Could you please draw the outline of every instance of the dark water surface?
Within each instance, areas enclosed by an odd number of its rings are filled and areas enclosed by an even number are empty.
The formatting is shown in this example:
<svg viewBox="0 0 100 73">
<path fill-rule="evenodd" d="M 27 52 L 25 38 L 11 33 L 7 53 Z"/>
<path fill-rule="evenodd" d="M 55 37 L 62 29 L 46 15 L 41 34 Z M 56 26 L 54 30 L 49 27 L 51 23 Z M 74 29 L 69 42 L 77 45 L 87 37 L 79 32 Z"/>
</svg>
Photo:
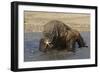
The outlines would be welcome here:
<svg viewBox="0 0 100 73">
<path fill-rule="evenodd" d="M 66 50 L 59 51 L 55 50 L 45 53 L 44 53 L 40 51 L 39 51 L 38 47 L 39 49 L 39 41 L 42 37 L 42 33 L 36 32 L 38 33 L 34 32 L 31 32 L 33 33 L 24 33 L 24 60 L 25 62 L 34 61 L 38 61 L 53 60 L 60 60 L 75 59 L 85 59 L 90 58 L 90 32 L 81 32 L 81 34 L 85 41 L 87 46 L 89 47 L 85 48 L 87 47 L 80 48 L 76 48 L 76 52 L 74 53 L 70 52 L 66 52 L 68 51 Z"/>
</svg>

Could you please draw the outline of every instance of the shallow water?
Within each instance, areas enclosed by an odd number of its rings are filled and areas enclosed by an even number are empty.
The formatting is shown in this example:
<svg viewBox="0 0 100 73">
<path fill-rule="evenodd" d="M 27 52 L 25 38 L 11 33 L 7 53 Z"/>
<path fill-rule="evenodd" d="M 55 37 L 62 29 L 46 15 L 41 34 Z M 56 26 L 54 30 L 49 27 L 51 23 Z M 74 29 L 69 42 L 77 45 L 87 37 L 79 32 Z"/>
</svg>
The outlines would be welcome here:
<svg viewBox="0 0 100 73">
<path fill-rule="evenodd" d="M 42 33 L 36 32 L 38 33 L 35 32 L 31 32 L 33 33 L 24 33 L 24 60 L 25 62 L 32 61 L 38 61 L 53 60 L 63 60 L 67 59 L 65 60 L 70 59 L 85 59 L 90 58 L 90 32 L 81 32 L 81 34 L 85 41 L 87 46 L 89 47 L 77 48 L 76 47 L 76 52 L 75 53 L 71 52 L 69 52 L 66 50 L 56 51 L 58 50 L 53 50 L 46 53 L 44 53 L 40 51 L 39 51 L 38 47 L 39 49 L 39 41 L 42 37 Z"/>
</svg>

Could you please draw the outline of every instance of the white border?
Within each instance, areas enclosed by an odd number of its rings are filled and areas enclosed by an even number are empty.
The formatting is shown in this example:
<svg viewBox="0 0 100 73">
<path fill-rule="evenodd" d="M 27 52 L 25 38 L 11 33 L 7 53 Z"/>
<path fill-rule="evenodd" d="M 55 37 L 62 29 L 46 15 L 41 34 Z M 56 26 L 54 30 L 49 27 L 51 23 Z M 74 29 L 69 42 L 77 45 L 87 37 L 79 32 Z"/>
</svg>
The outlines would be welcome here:
<svg viewBox="0 0 100 73">
<path fill-rule="evenodd" d="M 18 15 L 18 26 L 19 24 L 18 31 L 19 29 L 18 33 L 19 32 L 18 36 L 19 34 L 18 39 L 19 37 L 18 42 L 19 40 L 18 45 L 19 45 L 18 48 L 18 68 L 28 68 L 43 67 L 58 66 L 63 66 L 67 65 L 65 66 L 78 65 L 91 64 L 95 64 L 95 10 L 91 9 L 87 9 L 75 8 L 68 8 L 54 7 L 38 6 L 31 6 L 23 5 L 19 5 L 18 9 L 19 8 L 18 12 L 19 10 Z M 91 38 L 90 37 L 91 42 L 90 44 L 91 46 L 90 45 L 91 49 L 90 50 L 91 58 L 89 59 L 73 60 L 66 60 L 50 61 L 40 61 L 42 62 L 37 61 L 33 62 L 24 62 L 24 40 L 23 36 L 24 38 L 24 32 L 23 34 L 24 30 L 24 17 L 23 19 L 24 15 L 24 10 L 35 11 L 42 11 L 57 12 L 66 12 L 73 13 L 71 12 L 76 13 L 89 13 L 91 16 L 91 20 L 90 18 L 91 25 L 90 29 L 91 33 L 90 32 Z"/>
</svg>

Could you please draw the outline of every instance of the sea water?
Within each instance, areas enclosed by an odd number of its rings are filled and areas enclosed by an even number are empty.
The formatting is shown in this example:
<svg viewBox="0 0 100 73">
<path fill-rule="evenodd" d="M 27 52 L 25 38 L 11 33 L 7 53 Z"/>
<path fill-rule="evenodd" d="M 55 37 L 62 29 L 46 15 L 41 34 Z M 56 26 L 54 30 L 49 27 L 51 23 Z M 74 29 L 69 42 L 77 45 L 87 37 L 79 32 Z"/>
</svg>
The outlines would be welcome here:
<svg viewBox="0 0 100 73">
<path fill-rule="evenodd" d="M 40 51 L 39 50 L 39 42 L 40 40 L 43 36 L 41 32 L 26 32 L 28 33 L 24 33 L 24 60 L 25 62 L 34 61 L 45 61 L 50 60 L 48 61 L 53 60 L 61 60 L 76 59 L 86 59 L 90 58 L 90 32 L 81 32 L 81 34 L 85 41 L 87 46 L 89 47 L 77 48 L 79 47 L 75 48 L 76 50 L 76 52 L 75 53 L 71 52 L 66 51 L 68 50 L 60 51 L 54 50 L 50 52 L 45 53 Z"/>
</svg>

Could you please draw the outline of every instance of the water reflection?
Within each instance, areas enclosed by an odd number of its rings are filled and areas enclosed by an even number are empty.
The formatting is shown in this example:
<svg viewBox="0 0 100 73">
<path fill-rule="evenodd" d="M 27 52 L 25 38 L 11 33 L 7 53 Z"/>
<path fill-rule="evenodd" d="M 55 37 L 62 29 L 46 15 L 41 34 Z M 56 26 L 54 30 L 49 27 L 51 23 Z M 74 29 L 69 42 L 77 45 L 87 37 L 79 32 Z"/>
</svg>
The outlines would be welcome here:
<svg viewBox="0 0 100 73">
<path fill-rule="evenodd" d="M 39 51 L 38 47 L 39 49 L 39 41 L 42 36 L 42 34 L 40 33 L 25 33 L 24 44 L 24 60 L 25 62 L 34 61 L 42 61 L 47 60 L 45 61 L 50 60 L 57 60 L 72 59 L 85 59 L 90 58 L 90 33 L 88 32 L 83 32 L 85 33 L 81 33 L 81 34 L 86 42 L 86 43 L 88 46 L 88 48 L 84 47 L 85 48 L 76 48 L 76 52 L 75 53 L 71 52 L 69 52 L 65 49 L 66 50 L 54 50 L 56 49 L 52 50 L 51 50 L 45 53 L 40 51 Z"/>
</svg>

